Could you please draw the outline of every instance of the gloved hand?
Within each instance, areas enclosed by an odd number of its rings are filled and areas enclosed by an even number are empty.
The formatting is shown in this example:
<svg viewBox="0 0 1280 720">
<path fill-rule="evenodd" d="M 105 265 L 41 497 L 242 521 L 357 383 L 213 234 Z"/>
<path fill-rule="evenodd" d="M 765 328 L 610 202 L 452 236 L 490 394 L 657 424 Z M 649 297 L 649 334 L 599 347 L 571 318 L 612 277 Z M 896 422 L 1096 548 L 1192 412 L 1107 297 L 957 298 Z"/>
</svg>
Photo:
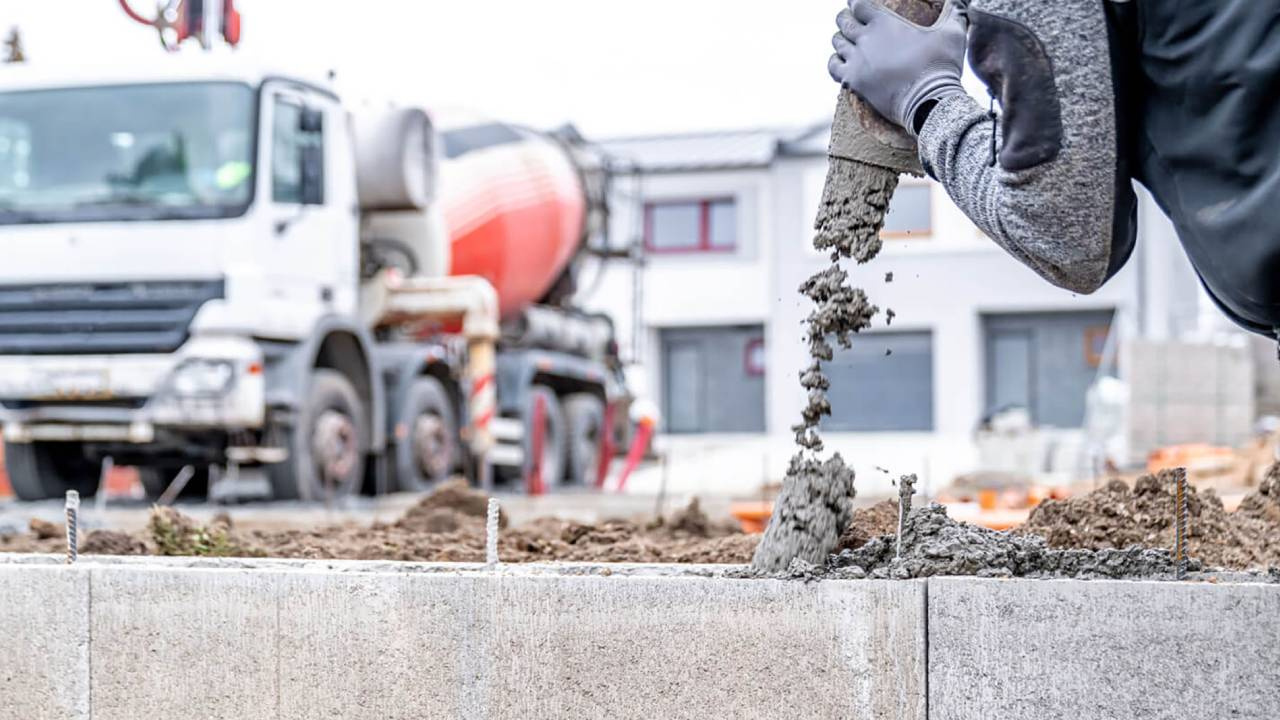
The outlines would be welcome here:
<svg viewBox="0 0 1280 720">
<path fill-rule="evenodd" d="M 887 119 L 916 135 L 916 113 L 927 104 L 964 91 L 960 82 L 966 45 L 967 19 L 951 2 L 947 2 L 936 24 L 931 27 L 923 27 L 903 18 L 872 0 L 850 0 L 848 8 L 839 14 L 837 21 L 840 31 L 832 38 L 836 53 L 830 58 L 829 71 L 833 79 L 857 94 Z"/>
</svg>

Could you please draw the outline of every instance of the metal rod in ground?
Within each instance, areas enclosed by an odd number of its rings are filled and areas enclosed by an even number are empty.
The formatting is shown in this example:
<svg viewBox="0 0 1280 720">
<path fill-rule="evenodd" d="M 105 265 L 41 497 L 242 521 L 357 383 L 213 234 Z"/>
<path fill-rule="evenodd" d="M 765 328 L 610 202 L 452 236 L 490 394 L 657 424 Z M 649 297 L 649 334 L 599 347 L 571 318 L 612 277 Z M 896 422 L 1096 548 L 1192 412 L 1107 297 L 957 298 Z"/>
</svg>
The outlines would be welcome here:
<svg viewBox="0 0 1280 720">
<path fill-rule="evenodd" d="M 902 554 L 903 538 L 906 526 L 906 521 L 911 511 L 911 500 L 917 480 L 915 475 L 907 475 L 900 478 L 898 482 L 899 499 L 898 508 L 898 519 L 896 543 L 895 558 L 900 559 Z"/>
<path fill-rule="evenodd" d="M 655 505 L 655 517 L 660 520 L 664 515 L 667 489 L 669 476 L 668 453 L 664 452 L 659 458 L 661 471 L 660 478 L 660 484 Z"/>
<path fill-rule="evenodd" d="M 73 490 L 67 490 L 65 497 L 66 533 L 67 543 L 67 564 L 76 562 L 78 555 L 78 512 L 80 504 L 79 492 Z"/>
<path fill-rule="evenodd" d="M 1178 468 L 1173 471 L 1175 476 L 1175 561 L 1177 580 L 1185 579 L 1187 568 L 1186 546 L 1188 522 L 1188 508 L 1186 487 L 1187 479 L 1185 468 Z"/>
<path fill-rule="evenodd" d="M 486 523 L 486 564 L 490 566 L 496 566 L 499 560 L 498 553 L 499 509 L 499 502 L 495 497 L 488 500 Z"/>
<path fill-rule="evenodd" d="M 108 486 L 109 480 L 114 468 L 114 461 L 112 456 L 105 456 L 101 463 L 99 482 L 94 500 L 94 506 L 96 511 L 100 513 L 105 510 L 108 498 Z"/>
<path fill-rule="evenodd" d="M 194 475 L 194 466 L 188 465 L 183 467 L 177 475 L 156 501 L 157 505 L 164 506 L 171 505 L 183 491 L 190 480 Z"/>
</svg>

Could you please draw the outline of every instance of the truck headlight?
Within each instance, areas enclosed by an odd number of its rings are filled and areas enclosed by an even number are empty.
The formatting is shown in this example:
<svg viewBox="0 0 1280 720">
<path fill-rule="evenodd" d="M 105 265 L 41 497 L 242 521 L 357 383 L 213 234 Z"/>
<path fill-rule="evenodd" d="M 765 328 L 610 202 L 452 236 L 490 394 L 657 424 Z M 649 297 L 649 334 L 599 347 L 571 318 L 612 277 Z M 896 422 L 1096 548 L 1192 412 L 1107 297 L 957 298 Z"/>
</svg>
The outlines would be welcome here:
<svg viewBox="0 0 1280 720">
<path fill-rule="evenodd" d="M 230 360 L 189 359 L 180 363 L 171 376 L 169 384 L 173 394 L 183 397 L 221 397 L 229 392 L 235 380 L 235 366 Z"/>
</svg>

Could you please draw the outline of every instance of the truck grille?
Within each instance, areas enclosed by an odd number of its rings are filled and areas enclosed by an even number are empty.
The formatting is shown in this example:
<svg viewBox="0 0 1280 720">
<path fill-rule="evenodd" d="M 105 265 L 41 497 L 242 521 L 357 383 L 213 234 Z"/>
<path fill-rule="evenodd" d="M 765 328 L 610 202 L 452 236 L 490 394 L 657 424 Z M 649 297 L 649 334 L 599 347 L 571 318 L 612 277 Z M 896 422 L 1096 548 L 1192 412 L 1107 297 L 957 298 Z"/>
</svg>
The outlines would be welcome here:
<svg viewBox="0 0 1280 720">
<path fill-rule="evenodd" d="M 194 315 L 206 301 L 224 297 L 224 281 L 184 281 L 54 284 L 0 286 L 0 355 L 80 354 L 99 353 L 166 353 L 174 351 L 186 341 Z"/>
</svg>

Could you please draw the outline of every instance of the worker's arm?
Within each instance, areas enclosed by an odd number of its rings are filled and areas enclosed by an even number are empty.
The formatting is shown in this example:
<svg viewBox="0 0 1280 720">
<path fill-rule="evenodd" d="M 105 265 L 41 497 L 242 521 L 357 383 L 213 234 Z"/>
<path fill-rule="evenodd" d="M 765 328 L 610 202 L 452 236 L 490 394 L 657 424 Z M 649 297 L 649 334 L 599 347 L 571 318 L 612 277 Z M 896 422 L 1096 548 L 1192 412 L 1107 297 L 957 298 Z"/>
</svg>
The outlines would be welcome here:
<svg viewBox="0 0 1280 720">
<path fill-rule="evenodd" d="M 1135 229 L 1134 199 L 1127 173 L 1118 161 L 1116 107 L 1111 74 L 1110 49 L 1102 0 L 971 0 L 948 11 L 934 28 L 920 28 L 893 15 L 871 0 L 853 0 L 841 19 L 830 72 L 884 115 L 918 136 L 922 164 L 973 222 L 1013 256 L 1056 285 L 1078 292 L 1092 292 L 1121 267 L 1132 248 Z M 968 15 L 970 63 L 1004 110 L 998 120 L 959 88 L 964 44 L 957 52 L 953 35 L 959 10 Z"/>
</svg>

